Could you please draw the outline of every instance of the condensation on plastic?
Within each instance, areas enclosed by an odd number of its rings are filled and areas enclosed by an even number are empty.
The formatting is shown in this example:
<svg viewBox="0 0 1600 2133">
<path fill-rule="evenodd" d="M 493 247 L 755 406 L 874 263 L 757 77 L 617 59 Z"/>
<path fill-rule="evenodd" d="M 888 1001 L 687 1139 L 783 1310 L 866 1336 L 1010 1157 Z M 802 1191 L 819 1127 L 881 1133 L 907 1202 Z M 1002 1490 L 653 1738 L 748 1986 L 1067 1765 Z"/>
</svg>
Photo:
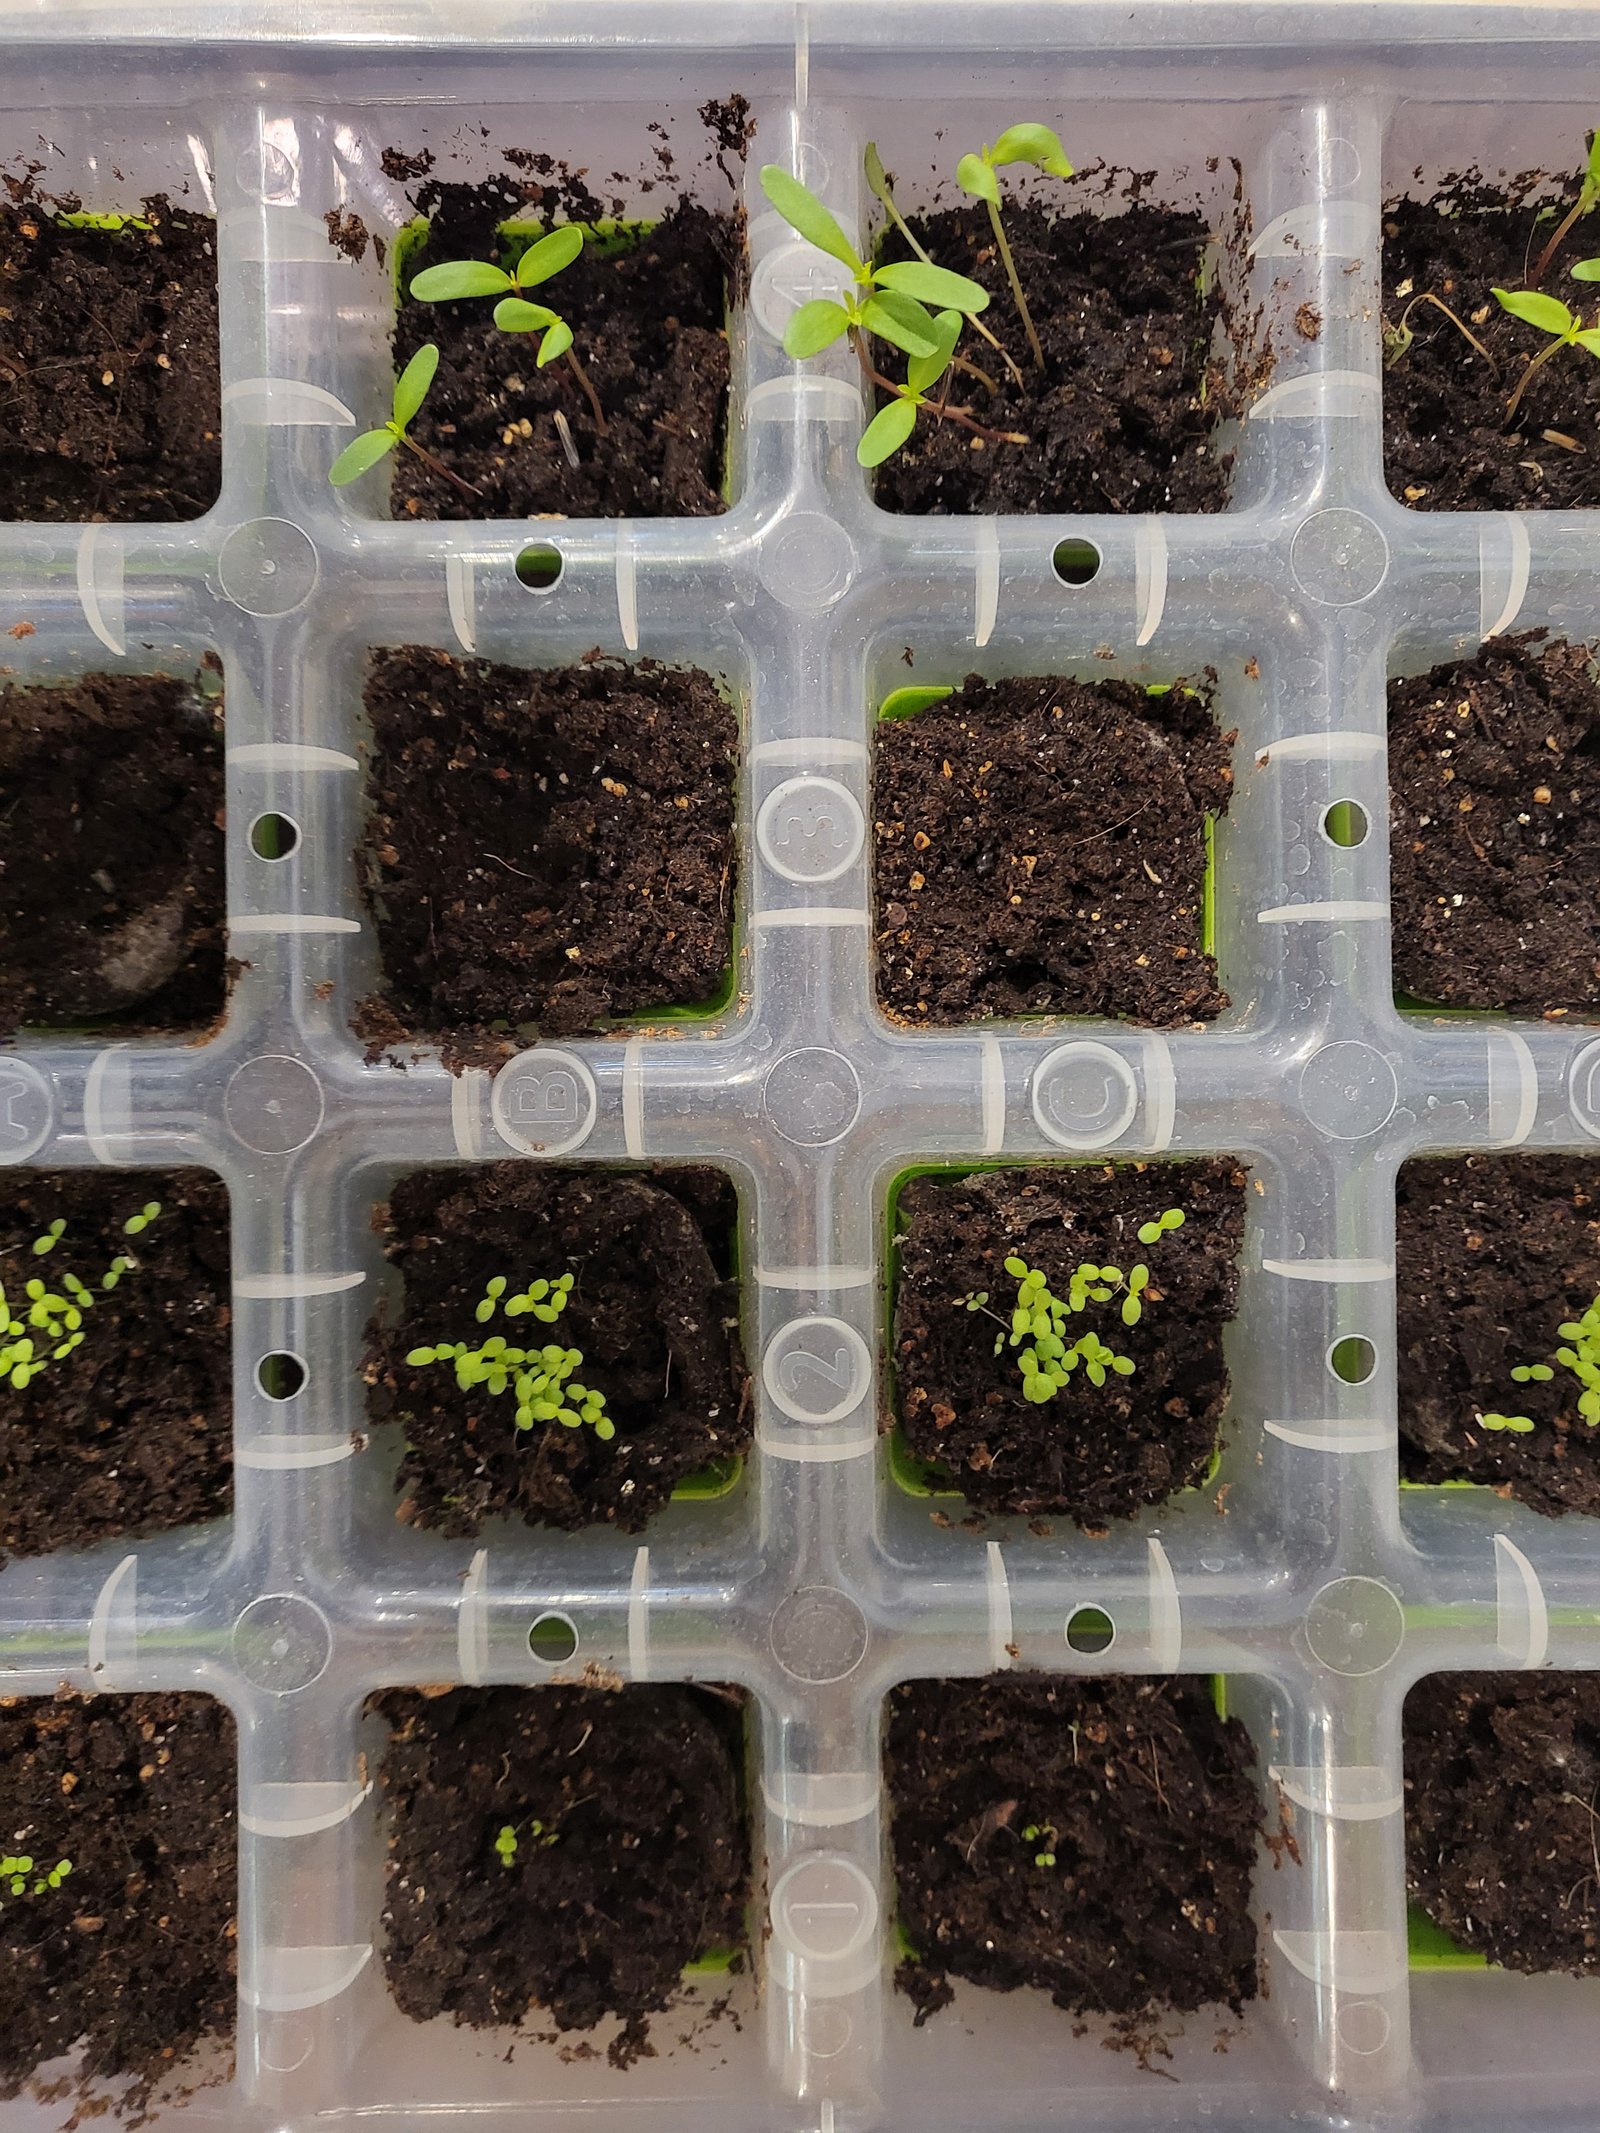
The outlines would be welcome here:
<svg viewBox="0 0 1600 2133">
<path fill-rule="evenodd" d="M 1273 23 L 1240 9 L 1226 65 L 1172 64 L 1090 5 L 1078 56 L 1041 72 L 1025 45 L 1034 10 L 986 11 L 981 51 L 935 6 L 926 47 L 842 56 L 791 10 L 737 9 L 736 59 L 651 48 L 643 15 L 597 3 L 561 49 L 414 62 L 382 48 L 310 55 L 19 47 L 4 88 L 4 149 L 108 208 L 163 187 L 217 211 L 225 388 L 223 499 L 188 526 L 0 526 L 8 664 L 28 681 L 95 671 L 189 671 L 213 648 L 227 669 L 229 926 L 242 971 L 225 1030 L 207 1045 L 31 1040 L 0 1057 L 0 1159 L 32 1165 L 210 1165 L 232 1194 L 236 1510 L 226 1526 L 8 1566 L 0 1577 L 0 1688 L 205 1689 L 240 1719 L 240 2001 L 237 2082 L 189 2103 L 187 2124 L 270 2127 L 370 2118 L 405 2129 L 555 2116 L 653 2128 L 1363 2123 L 1585 2125 L 1600 2068 L 1592 1988 L 1559 1979 L 1407 1974 L 1399 1707 L 1412 1680 L 1440 1666 L 1593 1666 L 1600 1657 L 1600 1567 L 1590 1534 L 1482 1492 L 1397 1490 L 1393 1184 L 1403 1158 L 1449 1148 L 1593 1149 L 1600 1136 L 1600 1037 L 1579 1025 L 1396 1014 L 1390 984 L 1384 685 L 1516 624 L 1594 635 L 1596 547 L 1584 513 L 1422 517 L 1388 496 L 1380 472 L 1379 204 L 1421 165 L 1571 163 L 1600 93 L 1593 47 L 1541 51 L 1536 11 L 1486 11 L 1485 43 L 1397 61 L 1426 10 L 1376 11 L 1372 49 L 1271 67 L 1251 56 Z M 1156 171 L 1156 194 L 1231 225 L 1237 186 L 1256 238 L 1223 274 L 1270 334 L 1276 364 L 1237 434 L 1233 505 L 1219 517 L 908 519 L 878 513 L 852 455 L 862 404 L 848 361 L 788 365 L 776 336 L 817 272 L 744 173 L 754 279 L 734 331 L 733 508 L 706 522 L 537 523 L 563 567 L 543 594 L 516 578 L 526 525 L 387 523 L 379 483 L 331 491 L 331 456 L 387 406 L 389 277 L 322 241 L 330 208 L 391 231 L 409 212 L 378 151 L 433 147 L 447 176 L 488 172 L 501 142 L 633 172 L 665 119 L 683 181 L 727 199 L 693 109 L 736 87 L 755 99 L 758 156 L 797 168 L 850 228 L 864 225 L 861 149 L 874 136 L 913 205 L 958 148 L 1022 114 L 1057 123 L 1076 158 Z M 363 807 L 360 681 L 366 648 L 405 641 L 531 665 L 634 652 L 711 668 L 743 704 L 738 1000 L 723 1019 L 534 1047 L 493 1076 L 365 1064 L 346 1026 L 377 965 L 350 858 Z M 632 2071 L 399 2016 L 377 1960 L 382 1842 L 364 1697 L 383 1684 L 579 1680 L 590 1666 L 627 1681 L 732 1680 L 754 1693 L 758 1906 L 741 2021 Z M 671 1506 L 640 1539 L 499 1527 L 457 1544 L 394 1522 L 394 1445 L 366 1439 L 358 1360 L 385 1277 L 371 1210 L 410 1165 L 550 1160 L 722 1163 L 739 1184 L 757 1444 L 731 1497 Z M 1215 2021 L 1189 2020 L 1159 2081 L 1032 1995 L 975 1992 L 921 2032 L 898 1996 L 880 1764 L 882 1698 L 896 1680 L 1007 1668 L 1223 1675 L 1299 1857 L 1263 1858 L 1254 1899 L 1268 1987 L 1218 2052 Z M 910 1162 L 1159 1159 L 1219 1151 L 1251 1165 L 1227 1448 L 1218 1480 L 1104 1536 L 939 1524 L 888 1481 L 881 1418 L 885 1192 Z M 908 672 L 920 683 L 1037 672 L 1159 680 L 1216 669 L 1221 723 L 1238 729 L 1235 803 L 1217 833 L 1217 938 L 1231 1011 L 1203 1033 L 1056 1020 L 930 1035 L 891 1027 L 873 1006 L 869 775 L 874 707 Z M 1083 1604 L 1111 1618 L 1114 1642 L 1085 1659 L 1063 1633 Z M 290 856 L 258 857 L 248 829 L 269 810 L 299 826 Z M 1101 554 L 1092 583 L 1062 585 L 1051 555 L 1070 536 Z M 298 1394 L 269 1400 L 256 1365 L 283 1350 L 306 1365 Z M 551 1668 L 528 1642 L 542 1616 L 571 1625 L 574 1656 Z M 1329 1358 L 1352 1335 L 1372 1343 L 1373 1373 L 1350 1385 Z M 1337 801 L 1363 809 L 1366 840 L 1342 846 L 1322 826 Z"/>
</svg>

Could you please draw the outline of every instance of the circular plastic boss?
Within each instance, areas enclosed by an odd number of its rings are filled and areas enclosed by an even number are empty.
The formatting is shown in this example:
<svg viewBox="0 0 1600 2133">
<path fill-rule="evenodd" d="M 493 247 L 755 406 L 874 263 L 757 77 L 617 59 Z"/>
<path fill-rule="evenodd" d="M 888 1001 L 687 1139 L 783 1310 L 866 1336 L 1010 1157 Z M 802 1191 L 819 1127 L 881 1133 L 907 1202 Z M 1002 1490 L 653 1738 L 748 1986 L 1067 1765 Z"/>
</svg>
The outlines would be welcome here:
<svg viewBox="0 0 1600 2133">
<path fill-rule="evenodd" d="M 20 1059 L 0 1059 L 0 1163 L 24 1162 L 43 1146 L 52 1128 L 54 1107 L 50 1087 L 36 1069 Z"/>
<path fill-rule="evenodd" d="M 784 1947 L 799 1958 L 839 1962 L 866 1944 L 877 1926 L 878 1906 L 876 1891 L 861 1867 L 843 1854 L 820 1853 L 794 1861 L 781 1875 L 773 1889 L 770 1908 L 774 1934 Z"/>
<path fill-rule="evenodd" d="M 223 1108 L 229 1126 L 243 1146 L 260 1153 L 287 1154 L 306 1144 L 319 1129 L 325 1111 L 321 1085 L 310 1068 L 292 1056 L 268 1054 L 242 1064 L 228 1082 Z"/>
<path fill-rule="evenodd" d="M 1568 1080 L 1570 1106 L 1575 1120 L 1585 1133 L 1600 1140 L 1600 1040 L 1585 1046 L 1571 1063 Z"/>
<path fill-rule="evenodd" d="M 224 539 L 218 557 L 218 572 L 223 591 L 240 610 L 257 617 L 268 618 L 289 614 L 301 606 L 315 588 L 319 572 L 318 554 L 308 535 L 291 521 L 267 518 L 235 527 Z"/>
<path fill-rule="evenodd" d="M 1361 512 L 1337 506 L 1311 514 L 1296 531 L 1291 547 L 1292 568 L 1302 590 L 1318 604 L 1336 606 L 1359 604 L 1376 592 L 1387 574 L 1389 555 L 1387 541 L 1378 526 Z"/>
<path fill-rule="evenodd" d="M 793 1679 L 816 1685 L 842 1680 L 855 1670 L 865 1655 L 868 1639 L 867 1624 L 858 1605 L 844 1592 L 832 1586 L 814 1585 L 794 1591 L 775 1609 L 769 1627 L 769 1645 L 777 1662 Z"/>
<path fill-rule="evenodd" d="M 280 1695 L 296 1692 L 315 1682 L 326 1668 L 331 1650 L 331 1634 L 326 1617 L 316 1605 L 297 1594 L 280 1594 L 261 1597 L 247 1606 L 236 1621 L 232 1639 L 235 1662 L 244 1678 L 260 1689 Z"/>
<path fill-rule="evenodd" d="M 583 1144 L 594 1128 L 598 1105 L 596 1085 L 588 1066 L 573 1053 L 553 1048 L 536 1048 L 511 1059 L 495 1076 L 491 1089 L 491 1112 L 496 1129 L 507 1143 L 524 1153 L 548 1156 L 561 1155 Z"/>
<path fill-rule="evenodd" d="M 826 883 L 842 875 L 858 857 L 865 839 L 865 824 L 859 804 L 845 786 L 825 776 L 802 776 L 784 781 L 767 796 L 757 816 L 757 843 L 763 859 L 786 880 L 802 883 Z"/>
<path fill-rule="evenodd" d="M 860 1111 L 861 1097 L 859 1078 L 847 1058 L 826 1047 L 806 1047 L 785 1055 L 770 1068 L 763 1089 L 764 1110 L 775 1130 L 795 1147 L 819 1147 L 832 1144 L 849 1131 Z"/>
<path fill-rule="evenodd" d="M 795 612 L 820 612 L 841 597 L 853 579 L 856 560 L 854 545 L 841 526 L 821 513 L 798 511 L 780 522 L 768 535 L 760 560 L 761 580 L 768 593 L 783 606 Z"/>
<path fill-rule="evenodd" d="M 1312 1656 L 1331 1672 L 1351 1678 L 1374 1674 L 1389 1664 L 1399 1651 L 1404 1637 L 1404 1613 L 1393 1591 L 1379 1580 L 1352 1575 L 1329 1583 L 1314 1597 L 1305 1617 L 1305 1639 Z"/>
<path fill-rule="evenodd" d="M 813 1316 L 793 1320 L 776 1333 L 766 1348 L 762 1368 L 763 1383 L 774 1404 L 792 1421 L 823 1426 L 843 1419 L 867 1396 L 871 1381 L 871 1358 L 864 1337 L 846 1322 L 829 1316 Z"/>
<path fill-rule="evenodd" d="M 1094 1040 L 1078 1040 L 1058 1047 L 1041 1062 L 1033 1078 L 1031 1095 L 1034 1116 L 1042 1132 L 1059 1146 L 1087 1150 L 1109 1145 L 1126 1131 L 1138 1109 L 1138 1087 L 1133 1071 L 1116 1051 Z"/>
<path fill-rule="evenodd" d="M 1393 1113 L 1397 1098 L 1397 1081 L 1392 1067 L 1384 1056 L 1371 1046 L 1351 1039 L 1323 1047 L 1309 1058 L 1301 1072 L 1300 1097 L 1308 1122 L 1332 1138 L 1358 1139 L 1378 1131 Z"/>
<path fill-rule="evenodd" d="M 805 242 L 783 242 L 764 255 L 751 280 L 750 305 L 759 325 L 774 340 L 780 343 L 793 315 L 808 301 L 837 296 L 840 279 L 838 264 Z"/>
</svg>

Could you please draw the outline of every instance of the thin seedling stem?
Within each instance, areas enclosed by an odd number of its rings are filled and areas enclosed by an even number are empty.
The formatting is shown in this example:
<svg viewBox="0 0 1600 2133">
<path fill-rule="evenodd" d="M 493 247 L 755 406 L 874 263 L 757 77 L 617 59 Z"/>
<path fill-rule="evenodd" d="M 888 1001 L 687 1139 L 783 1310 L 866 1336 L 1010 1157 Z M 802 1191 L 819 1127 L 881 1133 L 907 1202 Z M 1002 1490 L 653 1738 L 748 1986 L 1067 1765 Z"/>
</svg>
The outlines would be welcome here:
<svg viewBox="0 0 1600 2133">
<path fill-rule="evenodd" d="M 986 203 L 992 228 L 1019 315 L 1024 326 L 1036 365 L 1042 371 L 1045 366 L 1043 350 L 1032 321 L 1008 241 L 1005 234 L 999 207 L 995 201 L 989 199 Z"/>
<path fill-rule="evenodd" d="M 938 402 L 924 400 L 921 404 L 927 407 L 936 420 L 950 420 L 990 442 L 999 443 L 1026 444 L 1031 441 L 1025 434 L 997 430 L 978 421 L 968 409 L 949 405 L 942 400 Z M 858 346 L 865 374 L 869 382 L 896 397 L 905 397 L 896 384 L 873 367 Z"/>
<path fill-rule="evenodd" d="M 566 358 L 578 379 L 589 401 L 594 418 L 597 436 L 607 436 L 608 429 L 596 391 L 584 367 L 581 363 L 574 349 L 569 348 L 566 352 Z"/>
<path fill-rule="evenodd" d="M 1579 197 L 1551 235 L 1535 262 L 1527 280 L 1527 287 L 1537 290 L 1558 249 L 1579 218 L 1584 206 L 1583 193 L 1580 189 Z"/>
<path fill-rule="evenodd" d="M 891 221 L 914 253 L 926 265 L 936 264 L 909 227 L 887 188 L 880 198 Z M 1014 380 L 1020 387 L 1026 384 L 1023 373 L 993 331 L 976 314 L 967 314 L 967 321 L 981 337 L 993 347 L 1012 372 Z"/>
<path fill-rule="evenodd" d="M 402 433 L 399 440 L 429 469 L 452 484 L 463 493 L 482 502 L 482 492 L 457 475 L 407 434 Z"/>
<path fill-rule="evenodd" d="M 1562 339 L 1557 338 L 1549 341 L 1545 347 L 1527 366 L 1508 400 L 1505 413 L 1508 422 L 1514 414 L 1533 376 L 1562 348 L 1568 344 Z"/>
<path fill-rule="evenodd" d="M 1484 344 L 1475 336 L 1457 314 L 1432 291 L 1423 291 L 1413 298 L 1401 315 L 1400 328 L 1404 330 L 1411 311 L 1417 304 L 1429 303 L 1439 310 L 1489 366 L 1497 381 L 1500 375 L 1499 366 Z"/>
<path fill-rule="evenodd" d="M 963 371 L 977 378 L 991 394 L 998 390 L 997 382 L 991 375 L 969 359 L 958 354 L 951 357 L 951 368 Z"/>
</svg>

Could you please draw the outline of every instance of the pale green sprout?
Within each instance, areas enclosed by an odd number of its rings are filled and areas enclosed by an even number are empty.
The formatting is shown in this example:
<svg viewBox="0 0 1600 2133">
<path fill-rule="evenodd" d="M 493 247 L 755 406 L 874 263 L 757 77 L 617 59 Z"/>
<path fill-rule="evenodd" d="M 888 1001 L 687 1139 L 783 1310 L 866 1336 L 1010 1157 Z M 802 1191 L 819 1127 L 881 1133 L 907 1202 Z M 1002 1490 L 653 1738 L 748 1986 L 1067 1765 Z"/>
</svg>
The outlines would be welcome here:
<svg viewBox="0 0 1600 2133">
<path fill-rule="evenodd" d="M 410 294 L 416 300 L 429 303 L 497 296 L 493 322 L 503 332 L 541 334 L 534 362 L 540 370 L 565 355 L 589 402 L 598 435 L 607 435 L 607 426 L 596 391 L 574 348 L 574 332 L 569 322 L 549 306 L 527 300 L 525 291 L 544 284 L 573 263 L 583 251 L 584 236 L 581 227 L 567 223 L 536 238 L 515 259 L 509 271 L 489 262 L 468 260 L 447 262 L 423 269 L 411 281 Z"/>
<path fill-rule="evenodd" d="M 1561 243 L 1578 220 L 1592 211 L 1600 197 L 1600 130 L 1590 137 L 1585 169 L 1577 200 L 1553 232 L 1528 275 L 1528 286 L 1536 291 Z M 1597 278 L 1579 274 L 1578 278 Z"/>
<path fill-rule="evenodd" d="M 1573 1373 L 1579 1383 L 1578 1413 L 1591 1429 L 1600 1424 L 1600 1296 L 1596 1297 L 1578 1319 L 1562 1322 L 1557 1330 L 1564 1344 L 1555 1351 L 1554 1362 Z M 1493 1413 L 1479 1415 L 1480 1426 L 1492 1432 L 1530 1433 L 1536 1425 L 1530 1417 Z M 1519 1384 L 1552 1382 L 1556 1373 L 1548 1364 L 1514 1365 L 1509 1376 Z"/>
<path fill-rule="evenodd" d="M 1025 1400 L 1042 1405 L 1055 1397 L 1080 1365 L 1092 1385 L 1103 1388 L 1109 1375 L 1130 1376 L 1136 1370 L 1133 1361 L 1112 1349 L 1091 1329 L 1069 1344 L 1066 1338 L 1069 1317 L 1082 1314 L 1088 1304 L 1108 1302 L 1125 1283 L 1120 1269 L 1081 1262 L 1070 1278 L 1068 1298 L 1063 1301 L 1050 1292 L 1044 1272 L 1030 1267 L 1021 1257 L 1011 1254 L 1004 1262 L 1005 1271 L 1017 1281 L 1016 1300 L 1007 1329 L 995 1340 L 996 1355 L 1007 1343 L 1021 1350 L 1016 1358 Z"/>
<path fill-rule="evenodd" d="M 616 1427 L 608 1412 L 604 1394 L 575 1380 L 584 1359 L 581 1350 L 551 1343 L 536 1347 L 511 1344 L 502 1335 L 491 1335 L 474 1348 L 463 1342 L 418 1346 L 406 1353 L 406 1363 L 416 1369 L 449 1362 L 461 1391 L 485 1389 L 491 1397 L 515 1393 L 515 1426 L 528 1431 L 537 1424 L 554 1422 L 568 1428 L 592 1427 L 598 1440 L 611 1441 Z M 554 1324 L 567 1305 L 575 1278 L 570 1273 L 554 1280 L 536 1279 L 526 1289 L 507 1298 L 508 1281 L 503 1275 L 491 1278 L 474 1313 L 477 1324 L 487 1325 L 502 1306 L 508 1319 L 529 1316 L 546 1325 Z"/>
<path fill-rule="evenodd" d="M 1184 1225 L 1185 1217 L 1183 1210 L 1175 1208 L 1164 1211 L 1156 1220 L 1141 1225 L 1137 1233 L 1139 1242 L 1147 1245 L 1157 1243 L 1165 1232 L 1177 1230 Z"/>
<path fill-rule="evenodd" d="M 1033 1862 L 1036 1867 L 1047 1868 L 1057 1865 L 1057 1856 L 1053 1848 L 1058 1836 L 1057 1830 L 1051 1824 L 1039 1825 L 1029 1824 L 1021 1832 L 1024 1843 L 1040 1843 L 1042 1847 L 1034 1856 Z"/>
<path fill-rule="evenodd" d="M 377 428 L 361 433 L 338 455 L 328 473 L 333 486 L 346 486 L 383 460 L 397 446 L 402 444 L 428 467 L 470 496 L 478 497 L 481 493 L 457 476 L 409 435 L 409 427 L 423 405 L 439 365 L 439 349 L 431 342 L 420 348 L 403 369 L 393 388 L 391 419 Z"/>
<path fill-rule="evenodd" d="M 86 1315 L 95 1308 L 97 1292 L 74 1272 L 63 1271 L 55 1288 L 36 1275 L 24 1283 L 22 1304 L 13 1306 L 0 1284 L 0 1384 L 20 1393 L 54 1363 L 63 1362 L 86 1341 Z M 43 1258 L 52 1253 L 68 1229 L 64 1219 L 56 1217 L 30 1246 L 31 1257 Z M 138 1263 L 132 1257 L 118 1253 L 99 1280 L 99 1295 L 109 1294 Z M 139 1235 L 160 1217 L 162 1204 L 151 1200 L 123 1223 L 124 1234 Z"/>
<path fill-rule="evenodd" d="M 58 1889 L 73 1871 L 70 1859 L 59 1860 L 54 1868 L 35 1870 L 35 1860 L 30 1855 L 7 1855 L 0 1858 L 0 1883 L 13 1898 L 36 1898 Z"/>
<path fill-rule="evenodd" d="M 1028 307 L 1001 217 L 1001 188 L 997 170 L 1016 164 L 1027 164 L 1057 178 L 1069 178 L 1074 174 L 1058 135 L 1049 127 L 1032 122 L 1009 126 L 992 145 L 986 144 L 979 153 L 962 155 L 955 176 L 963 191 L 985 202 L 996 243 L 1037 368 L 1044 369 L 1043 350 Z"/>
<path fill-rule="evenodd" d="M 1581 313 L 1574 312 L 1557 298 L 1530 288 L 1511 292 L 1495 286 L 1492 292 L 1505 311 L 1552 337 L 1547 344 L 1526 366 L 1505 407 L 1508 421 L 1515 412 L 1533 376 L 1566 346 L 1577 346 L 1600 358 L 1600 326 L 1585 327 Z M 1584 261 L 1573 269 L 1574 277 L 1587 280 L 1600 279 L 1600 261 Z M 1595 269 L 1593 274 L 1580 273 L 1580 267 Z"/>
<path fill-rule="evenodd" d="M 918 259 L 931 266 L 934 262 L 901 214 L 894 198 L 891 185 L 875 143 L 868 141 L 864 154 L 864 169 L 869 189 L 884 208 L 891 222 Z M 1005 363 L 1019 387 L 1025 383 L 1022 371 L 983 319 L 974 312 L 967 315 L 975 331 L 993 347 Z"/>
</svg>

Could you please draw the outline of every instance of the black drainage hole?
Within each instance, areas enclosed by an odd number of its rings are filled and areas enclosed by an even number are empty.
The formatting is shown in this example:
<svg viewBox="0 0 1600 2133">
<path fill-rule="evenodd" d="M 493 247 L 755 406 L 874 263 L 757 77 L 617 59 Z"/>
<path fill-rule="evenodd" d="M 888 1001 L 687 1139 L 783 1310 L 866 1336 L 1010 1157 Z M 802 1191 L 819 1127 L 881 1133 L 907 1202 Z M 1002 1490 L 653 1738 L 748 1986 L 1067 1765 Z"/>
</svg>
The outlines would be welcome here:
<svg viewBox="0 0 1600 2133">
<path fill-rule="evenodd" d="M 252 849 L 258 857 L 270 861 L 284 860 L 294 852 L 300 840 L 299 825 L 291 818 L 275 811 L 260 814 L 251 825 L 249 836 Z"/>
<path fill-rule="evenodd" d="M 1115 1628 L 1111 1618 L 1099 1607 L 1085 1606 L 1074 1611 L 1066 1625 L 1066 1641 L 1071 1650 L 1079 1654 L 1091 1655 L 1107 1650 L 1114 1640 Z"/>
<path fill-rule="evenodd" d="M 1089 583 L 1097 576 L 1102 560 L 1100 552 L 1094 544 L 1086 539 L 1074 538 L 1059 542 L 1053 552 L 1053 566 L 1058 579 L 1067 584 L 1076 586 Z"/>
<path fill-rule="evenodd" d="M 262 1394 L 274 1401 L 286 1401 L 293 1398 L 303 1389 L 307 1374 L 304 1364 L 297 1356 L 287 1352 L 273 1352 L 262 1357 L 257 1367 L 257 1381 Z"/>
<path fill-rule="evenodd" d="M 528 545 L 517 554 L 515 565 L 516 575 L 523 585 L 533 590 L 543 592 L 551 590 L 562 575 L 563 559 L 559 550 L 548 543 Z"/>
<path fill-rule="evenodd" d="M 563 1615 L 554 1612 L 542 1615 L 535 1620 L 528 1633 L 529 1648 L 535 1658 L 545 1664 L 557 1665 L 572 1659 L 578 1645 L 577 1631 L 571 1621 Z"/>
</svg>

